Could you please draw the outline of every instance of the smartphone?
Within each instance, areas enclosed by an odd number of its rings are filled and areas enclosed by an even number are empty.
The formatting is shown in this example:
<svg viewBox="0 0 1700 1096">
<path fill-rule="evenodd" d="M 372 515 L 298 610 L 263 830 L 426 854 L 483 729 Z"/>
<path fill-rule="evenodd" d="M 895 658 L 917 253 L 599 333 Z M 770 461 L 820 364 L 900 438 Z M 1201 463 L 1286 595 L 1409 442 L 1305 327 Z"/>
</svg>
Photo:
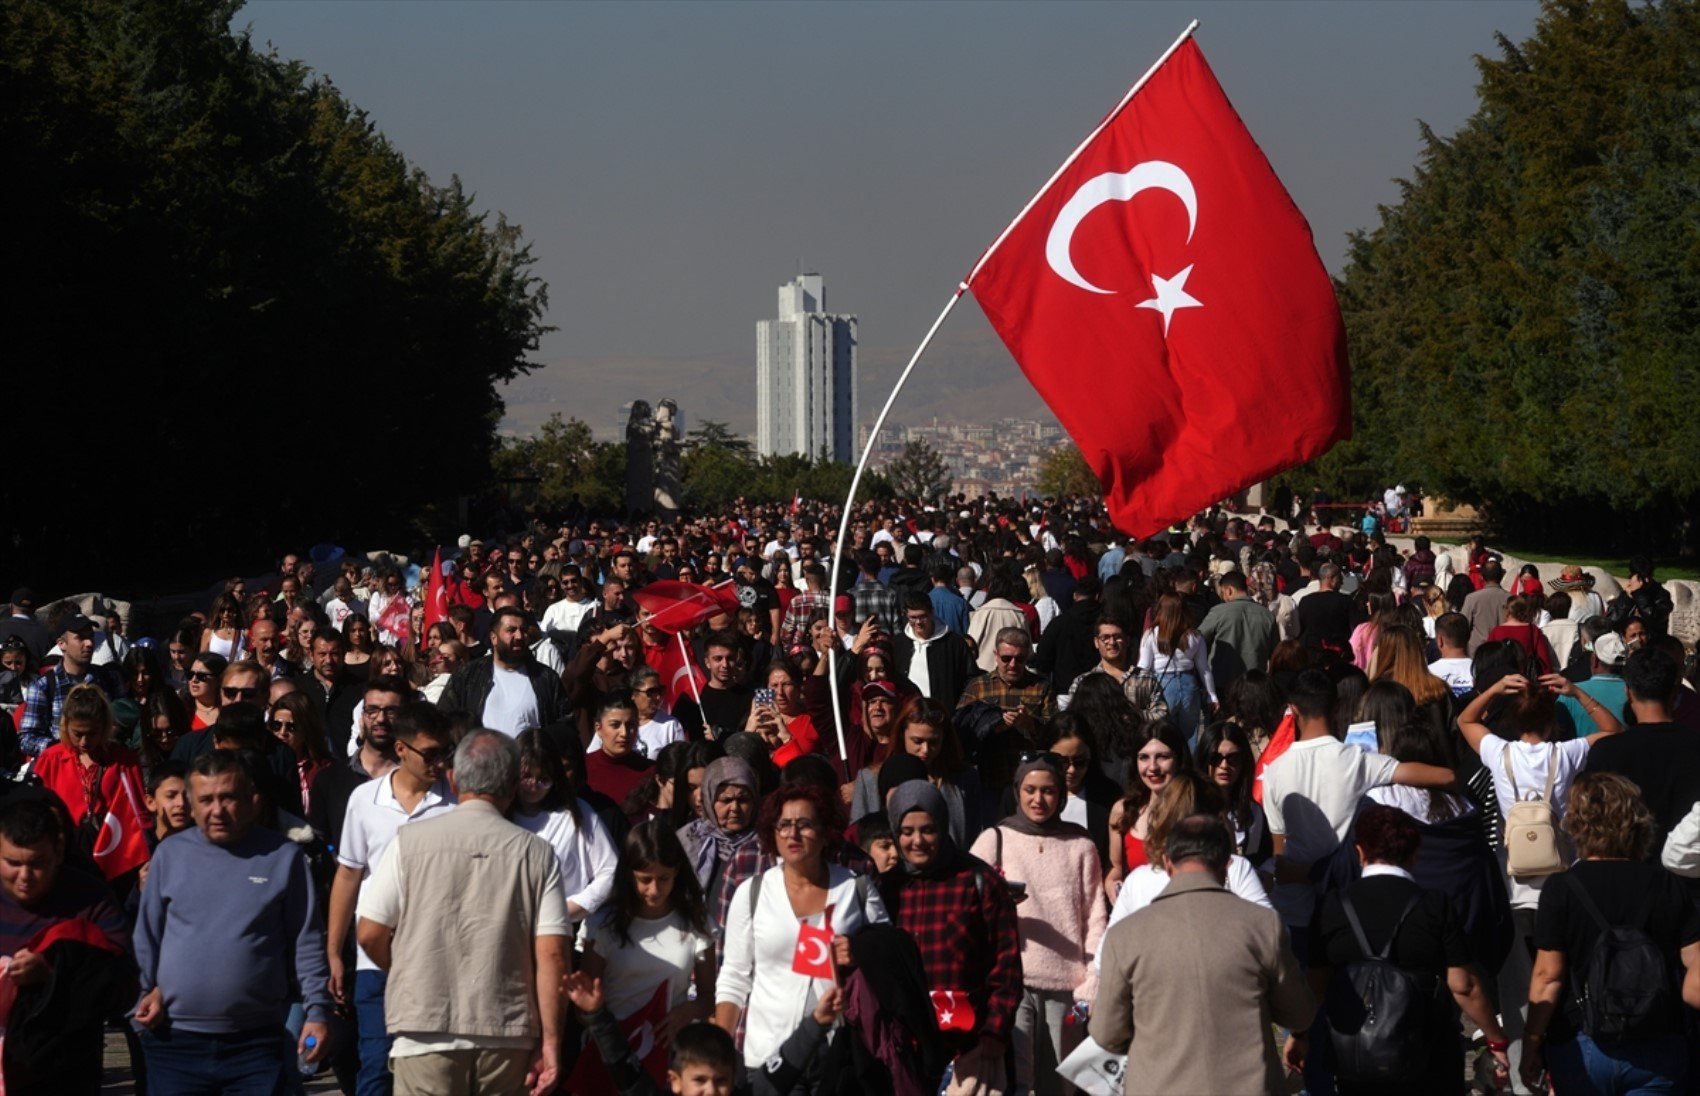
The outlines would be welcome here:
<svg viewBox="0 0 1700 1096">
<path fill-rule="evenodd" d="M 1006 880 L 1006 886 L 1013 900 L 1019 900 L 1026 896 L 1027 886 L 1024 882 Z"/>
<path fill-rule="evenodd" d="M 771 707 L 775 701 L 775 691 L 771 688 L 765 687 L 761 687 L 754 690 L 754 704 L 758 706 L 767 706 Z"/>
</svg>

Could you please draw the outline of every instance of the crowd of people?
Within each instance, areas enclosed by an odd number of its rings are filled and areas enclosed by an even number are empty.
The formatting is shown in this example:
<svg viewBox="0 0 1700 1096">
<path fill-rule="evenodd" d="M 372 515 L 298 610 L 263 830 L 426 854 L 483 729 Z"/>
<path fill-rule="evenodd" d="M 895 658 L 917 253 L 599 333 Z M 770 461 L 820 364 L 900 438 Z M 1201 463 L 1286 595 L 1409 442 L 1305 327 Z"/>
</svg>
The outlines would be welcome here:
<svg viewBox="0 0 1700 1096">
<path fill-rule="evenodd" d="M 1070 1093 L 1094 1069 L 1130 1093 L 1553 1091 L 1560 1094 L 1682 1091 L 1700 1083 L 1700 673 L 1669 627 L 1671 600 L 1644 559 L 1609 601 L 1581 569 L 1513 575 L 1480 539 L 1455 552 L 1380 532 L 1211 513 L 1147 540 L 1123 537 L 1094 500 L 956 499 L 943 507 L 867 502 L 857 510 L 835 582 L 831 508 L 740 506 L 728 513 L 631 522 L 526 517 L 484 537 L 463 536 L 424 570 L 398 559 L 282 556 L 272 576 L 229 580 L 204 608 L 152 635 L 106 603 L 42 606 L 18 588 L 0 622 L 0 763 L 17 777 L 0 785 L 0 1006 L 7 1093 L 97 1092 L 107 1030 L 121 1031 L 139 1092 L 286 1093 L 322 1071 L 349 1093 Z M 705 588 L 712 609 L 680 631 L 656 607 Z"/>
</svg>

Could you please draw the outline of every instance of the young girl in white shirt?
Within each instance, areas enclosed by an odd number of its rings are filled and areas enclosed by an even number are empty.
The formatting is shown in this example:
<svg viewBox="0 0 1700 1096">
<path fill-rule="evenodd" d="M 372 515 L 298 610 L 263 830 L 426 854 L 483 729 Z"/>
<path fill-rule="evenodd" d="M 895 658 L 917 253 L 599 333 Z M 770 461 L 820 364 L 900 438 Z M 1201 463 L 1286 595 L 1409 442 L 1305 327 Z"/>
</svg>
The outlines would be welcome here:
<svg viewBox="0 0 1700 1096">
<path fill-rule="evenodd" d="M 664 817 L 633 827 L 624 843 L 609 900 L 584 926 L 579 968 L 592 978 L 599 978 L 608 1009 L 620 1021 L 648 1006 L 666 985 L 666 1019 L 655 1027 L 655 1038 L 665 1046 L 684 1025 L 711 1015 L 715 988 L 714 942 L 707 925 L 703 893 L 681 843 Z M 666 1084 L 665 1076 L 656 1078 L 658 1084 Z"/>
</svg>

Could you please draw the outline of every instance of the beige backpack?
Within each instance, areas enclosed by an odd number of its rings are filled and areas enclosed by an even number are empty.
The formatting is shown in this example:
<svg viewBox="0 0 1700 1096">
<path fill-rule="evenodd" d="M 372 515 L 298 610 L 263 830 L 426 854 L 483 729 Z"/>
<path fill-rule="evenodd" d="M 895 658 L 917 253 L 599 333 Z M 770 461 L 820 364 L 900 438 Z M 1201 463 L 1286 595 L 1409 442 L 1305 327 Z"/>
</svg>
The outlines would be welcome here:
<svg viewBox="0 0 1700 1096">
<path fill-rule="evenodd" d="M 1560 847 L 1554 810 L 1551 800 L 1557 761 L 1557 745 L 1550 746 L 1545 786 L 1540 800 L 1525 801 L 1520 797 L 1511 763 L 1511 747 L 1509 743 L 1502 754 L 1502 764 L 1515 799 L 1505 816 L 1504 839 L 1507 855 L 1507 874 L 1516 879 L 1538 878 L 1564 871 L 1565 864 Z"/>
</svg>

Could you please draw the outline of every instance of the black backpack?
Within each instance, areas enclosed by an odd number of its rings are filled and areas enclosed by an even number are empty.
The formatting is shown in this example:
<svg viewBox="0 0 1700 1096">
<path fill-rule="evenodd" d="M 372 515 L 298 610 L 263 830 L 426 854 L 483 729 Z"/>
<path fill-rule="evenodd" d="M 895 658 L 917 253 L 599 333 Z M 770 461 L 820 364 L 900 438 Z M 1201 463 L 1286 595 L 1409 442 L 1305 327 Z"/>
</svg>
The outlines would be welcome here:
<svg viewBox="0 0 1700 1096">
<path fill-rule="evenodd" d="M 1663 952 L 1644 930 L 1649 911 L 1646 906 L 1631 925 L 1611 926 L 1584 887 L 1569 872 L 1563 875 L 1576 899 L 1597 926 L 1599 934 L 1586 961 L 1572 971 L 1572 989 L 1582 1012 L 1583 1030 L 1590 1038 L 1616 1040 L 1666 1032 L 1676 1013 L 1670 971 Z"/>
<path fill-rule="evenodd" d="M 1398 917 L 1382 950 L 1373 952 L 1349 895 L 1341 893 L 1343 910 L 1364 956 L 1334 971 L 1324 1005 L 1337 1080 L 1355 1086 L 1403 1086 L 1428 1070 L 1432 1049 L 1431 1031 L 1439 982 L 1436 976 L 1410 972 L 1388 958 L 1402 924 L 1421 899 L 1421 891 L 1412 895 Z"/>
</svg>

